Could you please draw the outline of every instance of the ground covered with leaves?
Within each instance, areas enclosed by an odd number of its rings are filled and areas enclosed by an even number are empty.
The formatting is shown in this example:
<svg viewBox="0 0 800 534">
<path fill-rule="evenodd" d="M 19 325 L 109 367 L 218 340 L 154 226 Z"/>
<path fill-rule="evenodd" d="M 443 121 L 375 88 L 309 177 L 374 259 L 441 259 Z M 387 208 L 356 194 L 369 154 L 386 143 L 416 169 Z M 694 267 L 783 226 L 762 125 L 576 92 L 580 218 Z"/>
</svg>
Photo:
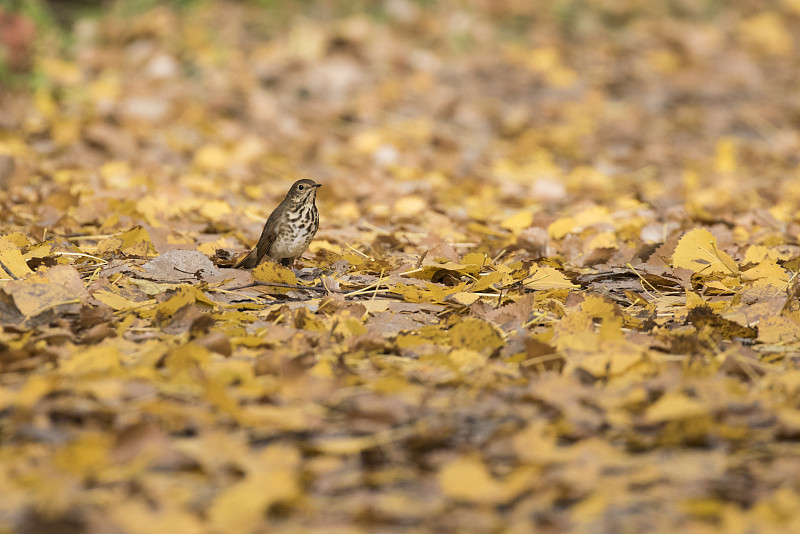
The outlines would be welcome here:
<svg viewBox="0 0 800 534">
<path fill-rule="evenodd" d="M 28 80 L 0 92 L 0 532 L 46 533 L 467 532 L 670 532 L 783 533 L 800 531 L 800 233 L 798 159 L 800 152 L 800 6 L 798 2 L 583 1 L 434 3 L 391 0 L 357 10 L 334 2 L 270 4 L 207 2 L 126 14 L 117 10 L 69 21 L 65 42 L 39 28 Z M 251 272 L 228 267 L 258 239 L 265 218 L 299 176 L 319 181 L 320 231 L 295 271 L 266 262 Z"/>
</svg>

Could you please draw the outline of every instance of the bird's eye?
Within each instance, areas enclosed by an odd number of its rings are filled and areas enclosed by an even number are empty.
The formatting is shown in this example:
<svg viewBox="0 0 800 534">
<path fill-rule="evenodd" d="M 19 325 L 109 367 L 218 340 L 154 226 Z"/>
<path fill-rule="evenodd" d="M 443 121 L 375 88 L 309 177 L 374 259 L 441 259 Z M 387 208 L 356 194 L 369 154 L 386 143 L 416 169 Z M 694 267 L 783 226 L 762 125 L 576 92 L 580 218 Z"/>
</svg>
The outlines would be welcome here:
<svg viewBox="0 0 800 534">
<path fill-rule="evenodd" d="M 304 187 L 303 185 L 299 185 L 298 188 L 298 190 L 302 191 L 303 189 L 304 191 Z"/>
</svg>

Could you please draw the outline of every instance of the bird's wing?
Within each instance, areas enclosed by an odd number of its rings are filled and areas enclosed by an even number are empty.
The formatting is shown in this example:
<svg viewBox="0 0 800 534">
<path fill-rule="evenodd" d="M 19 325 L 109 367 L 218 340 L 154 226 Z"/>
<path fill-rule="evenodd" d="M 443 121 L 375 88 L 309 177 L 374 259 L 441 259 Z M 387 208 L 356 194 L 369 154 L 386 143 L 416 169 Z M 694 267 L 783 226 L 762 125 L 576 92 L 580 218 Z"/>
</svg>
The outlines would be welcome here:
<svg viewBox="0 0 800 534">
<path fill-rule="evenodd" d="M 235 264 L 233 268 L 242 268 L 251 269 L 258 265 L 268 252 L 277 235 L 276 230 L 279 210 L 276 208 L 270 215 L 265 224 L 258 242 L 256 246 L 244 257 Z"/>
<path fill-rule="evenodd" d="M 258 265 L 264 257 L 264 256 L 268 254 L 271 247 L 276 238 L 277 234 L 278 210 L 274 210 L 266 222 L 260 238 L 256 246 L 257 256 L 255 264 Z"/>
</svg>

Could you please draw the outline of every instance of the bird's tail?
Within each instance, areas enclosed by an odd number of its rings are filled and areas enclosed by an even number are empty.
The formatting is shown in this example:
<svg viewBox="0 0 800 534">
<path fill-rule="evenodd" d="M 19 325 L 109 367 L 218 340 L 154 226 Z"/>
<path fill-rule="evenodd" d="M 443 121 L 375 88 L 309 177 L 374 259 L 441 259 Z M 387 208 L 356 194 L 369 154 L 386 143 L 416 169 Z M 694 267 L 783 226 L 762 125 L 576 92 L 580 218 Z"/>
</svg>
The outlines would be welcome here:
<svg viewBox="0 0 800 534">
<path fill-rule="evenodd" d="M 249 253 L 238 261 L 233 267 L 234 268 L 251 269 L 255 267 L 257 263 L 257 249 L 253 248 Z"/>
</svg>

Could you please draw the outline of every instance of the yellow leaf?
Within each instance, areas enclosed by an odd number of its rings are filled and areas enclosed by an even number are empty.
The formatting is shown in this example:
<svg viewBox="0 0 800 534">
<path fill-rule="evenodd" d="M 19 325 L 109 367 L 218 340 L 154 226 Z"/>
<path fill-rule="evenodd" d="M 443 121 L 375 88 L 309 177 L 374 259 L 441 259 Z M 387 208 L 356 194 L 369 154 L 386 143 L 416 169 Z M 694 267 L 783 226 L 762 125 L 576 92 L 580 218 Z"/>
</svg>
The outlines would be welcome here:
<svg viewBox="0 0 800 534">
<path fill-rule="evenodd" d="M 587 331 L 573 331 L 575 332 L 559 335 L 555 342 L 555 346 L 560 351 L 573 351 L 585 353 L 592 353 L 598 351 L 600 341 L 598 336 L 595 332 Z M 609 360 L 605 356 L 600 364 L 605 370 L 605 363 Z M 583 367 L 583 361 L 581 361 L 581 367 Z M 598 363 L 593 360 L 591 363 Z"/>
<path fill-rule="evenodd" d="M 535 290 L 554 289 L 570 289 L 579 287 L 570 282 L 562 273 L 551 267 L 538 267 L 534 266 L 531 273 L 526 279 L 524 286 Z"/>
<path fill-rule="evenodd" d="M 707 303 L 695 292 L 687 290 L 686 293 L 686 308 L 691 309 L 699 307 L 706 307 Z"/>
<path fill-rule="evenodd" d="M 101 255 L 109 253 L 121 253 L 127 255 L 146 257 L 151 255 L 155 255 L 155 249 L 147 231 L 141 226 L 137 226 L 129 230 L 108 238 L 99 243 L 96 254 Z"/>
<path fill-rule="evenodd" d="M 411 217 L 420 214 L 428 208 L 428 203 L 422 197 L 413 195 L 401 198 L 395 202 L 394 209 L 396 214 L 407 217 Z"/>
<path fill-rule="evenodd" d="M 793 433 L 796 433 L 800 431 L 800 411 L 794 408 L 785 407 L 778 409 L 776 415 L 781 426 L 785 429 L 787 429 Z"/>
<path fill-rule="evenodd" d="M 653 50 L 645 54 L 646 58 L 651 67 L 659 71 L 666 73 L 672 73 L 678 71 L 681 66 L 681 56 L 668 50 Z"/>
<path fill-rule="evenodd" d="M 556 240 L 561 239 L 573 231 L 576 225 L 575 220 L 571 217 L 565 217 L 552 222 L 548 227 L 548 233 L 551 238 Z"/>
<path fill-rule="evenodd" d="M 728 138 L 723 138 L 716 143 L 715 152 L 715 171 L 722 173 L 733 173 L 737 168 L 737 146 L 735 140 Z"/>
<path fill-rule="evenodd" d="M 290 432 L 295 431 L 300 431 L 306 428 L 308 424 L 308 416 L 303 408 L 298 406 L 274 406 L 266 404 L 252 404 L 241 406 L 235 416 L 238 422 L 249 427 L 272 428 L 282 431 Z"/>
<path fill-rule="evenodd" d="M 265 514 L 273 504 L 298 498 L 300 492 L 298 476 L 299 455 L 295 449 L 284 445 L 270 445 L 262 452 L 258 461 L 250 465 L 251 469 L 244 479 L 225 488 L 213 501 L 208 511 L 208 516 L 211 532 L 224 534 L 233 533 L 248 533 L 254 531 L 261 526 L 261 530 L 266 527 Z"/>
<path fill-rule="evenodd" d="M 774 316 L 761 319 L 758 324 L 758 341 L 765 344 L 778 344 L 797 343 L 800 339 L 800 329 L 797 323 L 786 317 L 780 316 Z"/>
<path fill-rule="evenodd" d="M 19 246 L 11 236 L 4 236 L 0 238 L 0 278 L 8 278 L 11 276 L 18 278 L 24 277 L 32 272 L 28 266 L 20 250 Z"/>
<path fill-rule="evenodd" d="M 683 500 L 680 504 L 680 508 L 685 514 L 712 519 L 719 517 L 720 513 L 725 510 L 726 504 L 722 499 L 707 497 L 698 497 Z"/>
<path fill-rule="evenodd" d="M 588 227 L 596 225 L 601 223 L 613 225 L 614 221 L 607 207 L 598 205 L 594 205 L 586 208 L 574 215 L 575 222 L 575 226 L 582 229 Z M 588 168 L 587 171 L 591 173 L 595 173 L 600 172 L 593 168 Z"/>
<path fill-rule="evenodd" d="M 195 154 L 194 159 L 194 163 L 199 169 L 211 171 L 218 171 L 222 170 L 229 165 L 230 159 L 230 154 L 222 146 L 208 144 L 199 148 Z"/>
<path fill-rule="evenodd" d="M 297 280 L 294 272 L 290 269 L 272 261 L 267 260 L 258 265 L 252 272 L 255 279 L 262 282 L 286 284 L 293 285 L 297 285 Z"/>
<path fill-rule="evenodd" d="M 438 481 L 443 493 L 450 498 L 480 504 L 498 504 L 503 502 L 508 498 L 502 483 L 492 478 L 487 468 L 479 458 L 472 456 L 465 456 L 451 462 L 443 467 L 438 475 Z"/>
<path fill-rule="evenodd" d="M 413 331 L 400 333 L 395 340 L 396 345 L 400 348 L 405 348 L 412 347 L 424 344 L 450 345 L 452 338 L 449 332 L 445 330 L 439 325 L 428 325 Z"/>
<path fill-rule="evenodd" d="M 79 119 L 66 117 L 62 116 L 52 124 L 50 134 L 53 141 L 58 147 L 65 147 L 76 142 L 80 138 L 82 125 Z"/>
<path fill-rule="evenodd" d="M 448 354 L 448 358 L 458 370 L 460 373 L 470 373 L 474 371 L 485 367 L 487 360 L 487 356 L 475 350 L 467 349 L 455 349 Z"/>
<path fill-rule="evenodd" d="M 92 373 L 107 373 L 121 368 L 120 350 L 112 345 L 98 345 L 89 348 L 77 347 L 70 355 L 65 357 L 60 360 L 59 367 L 61 371 L 67 374 L 85 375 Z"/>
<path fill-rule="evenodd" d="M 417 279 L 428 280 L 434 279 L 437 275 L 445 271 L 450 271 L 454 276 L 459 277 L 459 275 L 465 274 L 473 277 L 477 275 L 480 270 L 480 266 L 475 264 L 460 264 L 452 262 L 444 262 L 442 263 L 436 263 L 425 265 L 419 268 L 404 272 L 402 275 Z"/>
<path fill-rule="evenodd" d="M 27 238 L 20 232 L 14 232 L 0 237 L 0 249 L 4 249 L 9 248 L 13 246 L 20 247 L 25 247 L 31 244 Z"/>
<path fill-rule="evenodd" d="M 203 369 L 207 368 L 211 358 L 211 356 L 207 349 L 196 344 L 192 342 L 171 349 L 164 359 L 164 366 L 174 374 L 179 375 L 197 368 Z"/>
<path fill-rule="evenodd" d="M 520 460 L 527 462 L 539 464 L 548 464 L 566 459 L 566 451 L 557 446 L 557 433 L 552 425 L 541 419 L 528 424 L 528 426 L 513 436 L 512 441 L 513 448 Z"/>
<path fill-rule="evenodd" d="M 157 305 L 155 309 L 155 316 L 157 321 L 161 321 L 170 319 L 181 308 L 187 305 L 192 304 L 198 301 L 198 294 L 202 296 L 202 292 L 195 287 L 184 284 L 180 286 L 171 297 Z M 207 298 L 203 296 L 204 304 L 207 304 Z"/>
<path fill-rule="evenodd" d="M 471 288 L 471 291 L 476 292 L 481 292 L 491 287 L 503 287 L 512 283 L 513 279 L 510 274 L 502 272 L 491 272 L 484 275 L 481 275 Z"/>
<path fill-rule="evenodd" d="M 54 99 L 50 90 L 42 86 L 43 87 L 38 88 L 34 94 L 34 107 L 42 116 L 48 119 L 54 119 L 59 109 L 59 106 Z"/>
<path fill-rule="evenodd" d="M 793 45 L 793 37 L 780 14 L 772 11 L 765 11 L 740 21 L 739 32 L 742 41 L 758 52 L 768 55 L 788 56 L 792 51 Z"/>
<path fill-rule="evenodd" d="M 489 322 L 479 319 L 471 317 L 467 317 L 455 324 L 449 331 L 452 341 L 453 347 L 470 349 L 474 351 L 490 353 L 503 346 L 504 342 L 503 337 L 500 330 Z"/>
<path fill-rule="evenodd" d="M 120 310 L 128 308 L 131 308 L 142 305 L 142 303 L 130 300 L 119 294 L 106 290 L 97 290 L 92 293 L 93 298 L 109 306 L 115 310 Z M 150 301 L 154 303 L 156 301 Z"/>
<path fill-rule="evenodd" d="M 238 413 L 239 405 L 237 401 L 230 393 L 228 387 L 229 383 L 223 379 L 215 369 L 209 369 L 208 375 L 205 382 L 204 399 L 221 411 L 235 416 Z"/>
<path fill-rule="evenodd" d="M 374 152 L 385 142 L 383 134 L 380 130 L 374 129 L 364 131 L 353 136 L 351 140 L 351 144 L 354 150 L 364 153 L 371 154 Z"/>
<path fill-rule="evenodd" d="M 27 379 L 22 387 L 16 395 L 13 401 L 14 405 L 27 409 L 31 407 L 42 398 L 58 387 L 58 379 L 52 376 L 32 375 Z"/>
<path fill-rule="evenodd" d="M 40 58 L 39 65 L 45 75 L 51 80 L 64 85 L 73 85 L 78 84 L 83 80 L 82 71 L 77 63 L 53 57 Z"/>
<path fill-rule="evenodd" d="M 55 454 L 54 461 L 55 465 L 67 472 L 84 477 L 90 477 L 107 464 L 109 448 L 113 442 L 112 434 L 96 433 L 90 433 L 83 435 L 71 443 L 58 449 Z"/>
<path fill-rule="evenodd" d="M 633 368 L 644 360 L 643 356 L 644 352 L 636 345 L 624 342 L 620 343 L 603 343 L 598 335 L 598 343 L 576 366 L 595 377 L 619 376 Z M 568 370 L 572 367 L 568 365 Z"/>
<path fill-rule="evenodd" d="M 307 308 L 301 308 L 295 317 L 294 325 L 296 328 L 313 332 L 325 332 L 329 330 L 323 316 L 318 316 L 309 312 Z"/>
<path fill-rule="evenodd" d="M 561 65 L 560 53 L 557 47 L 550 46 L 543 46 L 530 50 L 525 65 L 531 70 L 537 72 L 545 72 L 556 68 Z"/>
<path fill-rule="evenodd" d="M 355 221 L 360 217 L 361 213 L 357 203 L 350 201 L 344 201 L 346 202 L 341 202 L 330 212 L 330 216 L 333 220 L 342 221 Z"/>
<path fill-rule="evenodd" d="M 406 302 L 417 303 L 441 303 L 449 295 L 464 290 L 467 285 L 466 281 L 454 287 L 444 287 L 432 283 L 428 283 L 426 288 L 422 288 L 418 286 L 399 284 L 390 288 L 391 292 L 400 294 Z"/>
<path fill-rule="evenodd" d="M 337 323 L 334 333 L 341 332 L 345 339 L 351 336 L 367 334 L 368 330 L 359 319 L 352 317 L 342 317 Z"/>
<path fill-rule="evenodd" d="M 136 286 L 149 296 L 159 295 L 171 289 L 174 289 L 182 285 L 177 283 L 159 283 L 143 279 L 134 278 L 129 280 L 129 283 Z"/>
<path fill-rule="evenodd" d="M 588 240 L 584 248 L 588 251 L 596 249 L 618 249 L 618 244 L 616 236 L 613 232 L 604 232 L 594 236 Z"/>
<path fill-rule="evenodd" d="M 124 161 L 109 161 L 102 165 L 100 169 L 100 175 L 109 187 L 126 187 L 130 185 L 130 180 L 132 171 L 129 163 Z"/>
<path fill-rule="evenodd" d="M 700 402 L 681 393 L 667 393 L 647 409 L 645 416 L 646 420 L 651 423 L 658 423 L 695 417 L 709 415 L 708 407 Z"/>
<path fill-rule="evenodd" d="M 265 152 L 266 148 L 265 142 L 259 137 L 251 134 L 238 141 L 232 148 L 231 155 L 231 159 L 237 163 L 248 164 L 254 161 Z"/>
<path fill-rule="evenodd" d="M 605 319 L 620 314 L 619 308 L 612 302 L 598 295 L 588 295 L 581 305 L 581 312 L 587 314 L 589 317 Z"/>
<path fill-rule="evenodd" d="M 467 265 L 476 265 L 482 267 L 491 263 L 490 259 L 487 255 L 483 253 L 471 252 L 472 253 L 465 254 L 461 260 L 462 264 Z"/>
<path fill-rule="evenodd" d="M 738 274 L 738 267 L 731 257 L 724 252 L 717 249 L 715 237 L 707 229 L 694 229 L 684 235 L 679 241 L 672 258 L 673 267 L 685 268 L 698 273 L 707 274 L 717 273 L 730 274 Z"/>
<path fill-rule="evenodd" d="M 453 294 L 452 294 L 445 298 L 445 301 L 450 302 L 455 302 L 465 306 L 469 306 L 473 304 L 481 298 L 481 296 L 474 293 L 464 292 L 458 292 Z"/>
<path fill-rule="evenodd" d="M 359 453 L 365 450 L 370 449 L 383 444 L 379 437 L 375 435 L 366 435 L 368 436 L 334 437 L 321 439 L 314 442 L 315 449 L 327 455 L 333 455 L 337 456 L 344 455 L 348 456 Z"/>
<path fill-rule="evenodd" d="M 520 211 L 501 222 L 500 226 L 505 229 L 510 230 L 512 233 L 517 234 L 523 230 L 531 226 L 534 216 L 532 212 L 528 211 Z"/>
<path fill-rule="evenodd" d="M 162 502 L 156 510 L 151 506 L 137 500 L 127 499 L 109 508 L 109 514 L 115 521 L 120 523 L 126 533 L 135 534 L 204 534 L 206 531 L 199 519 L 193 514 L 185 510 L 178 509 L 176 505 L 168 502 Z"/>
<path fill-rule="evenodd" d="M 232 209 L 229 203 L 221 200 L 208 200 L 203 202 L 200 208 L 200 212 L 202 216 L 213 221 L 219 221 L 232 213 Z"/>
<path fill-rule="evenodd" d="M 784 288 L 789 280 L 789 275 L 787 271 L 773 260 L 764 260 L 756 266 L 746 271 L 742 272 L 742 280 L 755 281 L 754 286 L 760 287 L 765 286 L 772 286 L 778 289 Z"/>
<path fill-rule="evenodd" d="M 577 72 L 572 69 L 563 66 L 556 69 L 551 70 L 545 73 L 545 78 L 550 85 L 560 88 L 566 88 L 572 86 L 578 78 Z"/>
</svg>

